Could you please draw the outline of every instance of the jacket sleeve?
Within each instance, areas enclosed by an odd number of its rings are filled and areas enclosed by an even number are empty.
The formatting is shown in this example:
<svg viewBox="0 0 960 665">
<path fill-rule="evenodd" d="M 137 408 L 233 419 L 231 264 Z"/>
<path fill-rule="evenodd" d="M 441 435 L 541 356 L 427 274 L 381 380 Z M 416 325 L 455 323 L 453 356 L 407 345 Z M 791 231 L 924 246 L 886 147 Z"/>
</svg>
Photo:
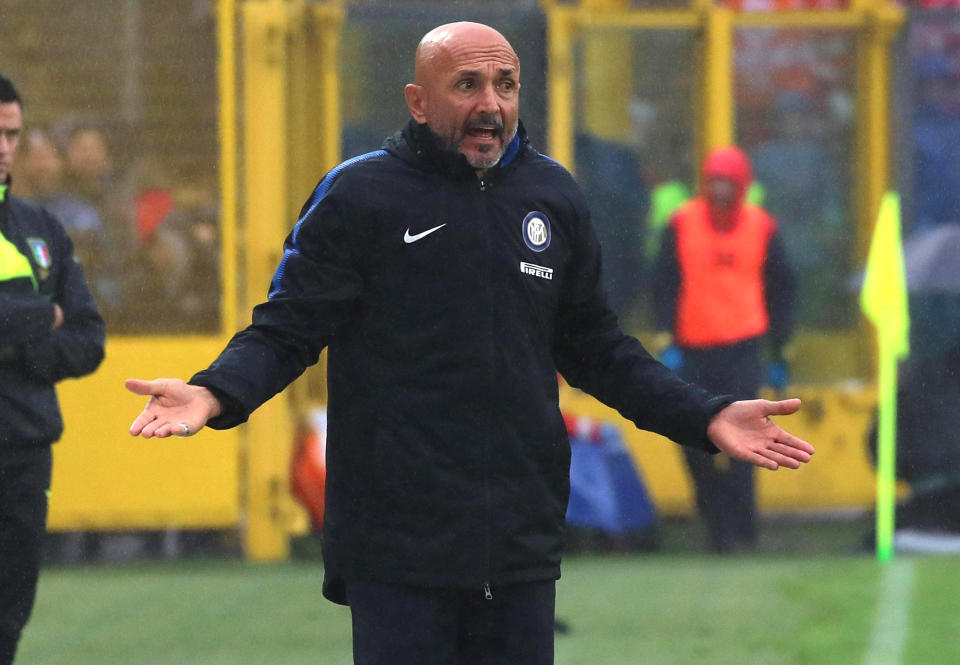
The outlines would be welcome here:
<svg viewBox="0 0 960 665">
<path fill-rule="evenodd" d="M 794 312 L 796 296 L 796 285 L 794 276 L 789 264 L 784 246 L 777 232 L 770 237 L 765 267 L 765 295 L 770 321 L 770 331 L 769 336 L 775 352 L 779 355 L 784 344 L 789 340 L 794 328 Z"/>
<path fill-rule="evenodd" d="M 54 322 L 54 311 L 52 303 L 43 296 L 30 289 L 24 288 L 26 279 L 16 279 L 14 283 L 6 282 L 0 283 L 0 346 L 17 346 L 40 339 L 48 334 Z"/>
<path fill-rule="evenodd" d="M 275 273 L 267 300 L 254 309 L 251 325 L 235 335 L 211 366 L 192 377 L 191 384 L 207 387 L 219 398 L 224 412 L 207 424 L 212 428 L 223 429 L 243 423 L 254 410 L 292 382 L 310 365 L 316 363 L 323 348 L 328 345 L 342 324 L 351 318 L 363 287 L 363 281 L 355 265 L 353 234 L 348 214 L 339 209 L 332 193 L 314 202 L 312 197 L 300 219 L 285 241 L 283 257 Z"/>
<path fill-rule="evenodd" d="M 661 247 L 659 252 L 653 277 L 653 301 L 657 329 L 674 333 L 675 327 L 677 302 L 679 297 L 680 269 L 676 249 L 676 227 L 671 223 L 666 227 L 661 235 Z"/>
<path fill-rule="evenodd" d="M 699 447 L 712 452 L 717 450 L 705 435 L 712 416 L 733 401 L 729 396 L 714 396 L 697 386 L 685 382 L 649 354 L 638 340 L 623 333 L 620 329 L 615 314 L 610 310 L 601 287 L 601 262 L 599 246 L 584 212 L 576 240 L 571 269 L 567 276 L 556 326 L 554 356 L 559 370 L 568 383 L 589 393 L 605 404 L 614 408 L 639 428 L 656 432 L 684 445 Z"/>
<path fill-rule="evenodd" d="M 52 247 L 57 248 L 58 278 L 54 300 L 63 310 L 65 322 L 58 328 L 48 332 L 23 345 L 23 360 L 26 370 L 47 383 L 54 383 L 66 378 L 82 376 L 93 372 L 103 360 L 106 328 L 87 285 L 81 266 L 75 260 L 71 241 L 58 222 L 50 218 L 47 225 Z"/>
</svg>

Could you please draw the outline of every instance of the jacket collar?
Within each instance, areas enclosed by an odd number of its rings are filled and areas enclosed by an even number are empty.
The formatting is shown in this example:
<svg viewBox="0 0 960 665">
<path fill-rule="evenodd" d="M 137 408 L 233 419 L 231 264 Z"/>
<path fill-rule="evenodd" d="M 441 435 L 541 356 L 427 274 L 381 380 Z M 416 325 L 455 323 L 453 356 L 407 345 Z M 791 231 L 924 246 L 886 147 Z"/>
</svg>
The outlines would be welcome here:
<svg viewBox="0 0 960 665">
<path fill-rule="evenodd" d="M 6 180 L 0 183 L 0 205 L 5 204 L 11 188 L 12 183 L 12 179 L 9 175 Z"/>
<path fill-rule="evenodd" d="M 475 171 L 469 164 L 465 156 L 458 152 L 447 149 L 440 138 L 425 124 L 420 124 L 411 119 L 403 130 L 388 138 L 384 144 L 384 148 L 407 162 L 427 171 L 433 171 L 445 174 L 457 179 L 475 176 Z M 494 180 L 529 147 L 529 140 L 522 122 L 518 122 L 517 134 L 510 143 L 499 163 L 488 171 L 488 180 Z"/>
</svg>

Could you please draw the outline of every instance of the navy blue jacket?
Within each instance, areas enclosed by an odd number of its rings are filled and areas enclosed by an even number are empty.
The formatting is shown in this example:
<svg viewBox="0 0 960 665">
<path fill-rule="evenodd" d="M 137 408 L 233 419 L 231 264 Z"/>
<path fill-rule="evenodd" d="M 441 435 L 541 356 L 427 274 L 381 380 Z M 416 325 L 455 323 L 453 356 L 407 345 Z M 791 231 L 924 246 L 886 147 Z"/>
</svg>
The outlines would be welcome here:
<svg viewBox="0 0 960 665">
<path fill-rule="evenodd" d="M 620 330 L 601 290 L 599 250 L 579 188 L 564 167 L 530 148 L 522 128 L 497 167 L 480 180 L 461 155 L 443 150 L 427 127 L 412 122 L 379 150 L 343 163 L 321 180 L 289 237 L 267 301 L 254 309 L 252 325 L 236 335 L 212 366 L 191 379 L 220 395 L 227 411 L 209 425 L 231 427 L 291 381 L 329 346 L 328 467 L 324 548 L 328 597 L 342 601 L 341 578 L 436 586 L 467 587 L 558 578 L 569 486 L 569 443 L 558 406 L 557 372 L 637 423 L 684 444 L 712 448 L 704 432 L 711 416 L 728 403 L 680 380 Z"/>
<path fill-rule="evenodd" d="M 87 286 L 81 266 L 74 260 L 72 243 L 60 224 L 54 217 L 35 204 L 6 193 L 0 199 L 0 232 L 29 260 L 34 279 L 18 278 L 0 282 L 0 431 L 0 447 L 48 445 L 60 438 L 64 427 L 54 386 L 59 380 L 92 373 L 104 357 L 105 326 Z M 54 316 L 53 303 L 58 303 L 64 313 L 64 324 L 51 332 Z"/>
</svg>

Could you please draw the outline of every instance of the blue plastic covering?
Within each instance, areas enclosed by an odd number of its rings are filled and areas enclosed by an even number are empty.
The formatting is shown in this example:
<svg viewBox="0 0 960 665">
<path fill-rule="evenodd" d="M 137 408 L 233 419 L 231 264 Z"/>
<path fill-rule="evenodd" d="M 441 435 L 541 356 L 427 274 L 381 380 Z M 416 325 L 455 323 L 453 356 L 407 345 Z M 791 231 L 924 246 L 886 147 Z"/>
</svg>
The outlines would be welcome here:
<svg viewBox="0 0 960 665">
<path fill-rule="evenodd" d="M 579 436 L 571 436 L 571 491 L 566 518 L 570 525 L 599 529 L 611 535 L 645 529 L 655 521 L 656 513 L 636 468 L 623 444 L 619 429 L 612 425 L 601 425 L 599 441 Z"/>
</svg>

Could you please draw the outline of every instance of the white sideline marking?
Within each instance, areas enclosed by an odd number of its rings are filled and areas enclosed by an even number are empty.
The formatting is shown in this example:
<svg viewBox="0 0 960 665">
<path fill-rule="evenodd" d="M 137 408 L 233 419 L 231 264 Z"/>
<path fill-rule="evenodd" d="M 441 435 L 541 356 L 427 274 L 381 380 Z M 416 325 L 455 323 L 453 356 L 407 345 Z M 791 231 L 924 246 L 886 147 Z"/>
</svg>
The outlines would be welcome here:
<svg viewBox="0 0 960 665">
<path fill-rule="evenodd" d="M 877 600 L 877 609 L 870 644 L 864 661 L 865 665 L 901 665 L 908 632 L 909 615 L 915 572 L 915 562 L 911 560 L 889 562 L 885 567 L 882 583 L 882 588 Z"/>
</svg>

